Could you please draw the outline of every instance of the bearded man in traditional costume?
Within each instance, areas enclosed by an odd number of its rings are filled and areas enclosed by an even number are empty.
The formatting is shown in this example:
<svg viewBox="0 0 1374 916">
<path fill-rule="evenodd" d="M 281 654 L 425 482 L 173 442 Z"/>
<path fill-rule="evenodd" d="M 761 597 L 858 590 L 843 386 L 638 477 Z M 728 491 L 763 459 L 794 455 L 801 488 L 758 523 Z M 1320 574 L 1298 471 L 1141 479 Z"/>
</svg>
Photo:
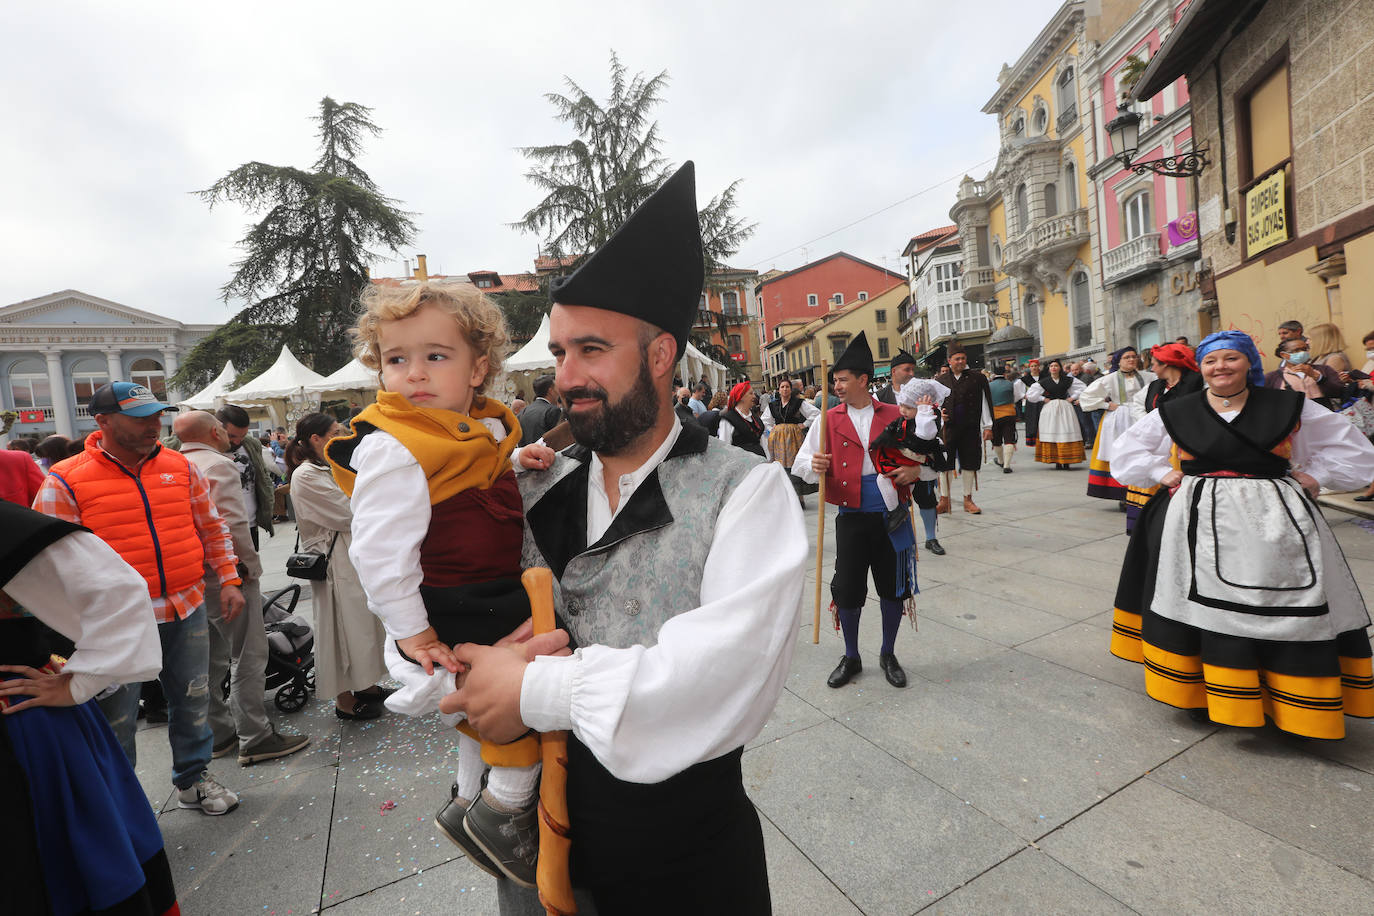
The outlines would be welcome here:
<svg viewBox="0 0 1374 916">
<path fill-rule="evenodd" d="M 696 313 L 705 275 L 691 162 L 665 181 L 608 241 L 551 292 L 550 339 L 558 386 L 576 444 L 559 454 L 552 467 L 519 478 L 525 511 L 524 566 L 548 566 L 554 574 L 554 607 L 579 648 L 572 655 L 528 658 L 525 646 L 460 646 L 455 655 L 469 668 L 459 691 L 444 699 L 444 711 L 462 710 L 484 738 L 504 743 L 532 730 L 568 732 L 567 799 L 571 826 L 571 875 L 580 914 L 674 912 L 768 914 L 771 906 L 760 821 L 741 781 L 742 749 L 765 725 L 785 682 L 795 641 L 808 544 L 797 499 L 782 467 L 711 437 L 698 423 L 680 424 L 672 409 L 671 381 Z M 544 914 L 536 894 L 503 880 L 497 890 L 502 914 Z"/>
</svg>

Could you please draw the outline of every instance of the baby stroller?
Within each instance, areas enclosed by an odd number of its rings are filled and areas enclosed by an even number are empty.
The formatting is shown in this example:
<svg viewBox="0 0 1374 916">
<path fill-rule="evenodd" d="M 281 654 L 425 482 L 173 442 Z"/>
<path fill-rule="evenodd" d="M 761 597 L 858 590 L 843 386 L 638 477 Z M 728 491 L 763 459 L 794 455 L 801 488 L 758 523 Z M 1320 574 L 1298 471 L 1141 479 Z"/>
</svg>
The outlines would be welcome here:
<svg viewBox="0 0 1374 916">
<path fill-rule="evenodd" d="M 267 595 L 263 600 L 263 616 L 268 642 L 268 657 L 266 671 L 266 689 L 275 690 L 274 703 L 281 712 L 294 712 L 303 708 L 315 686 L 313 646 L 313 630 L 294 610 L 300 598 L 301 585 L 293 584 Z M 220 686 L 226 699 L 230 689 L 228 674 Z"/>
</svg>

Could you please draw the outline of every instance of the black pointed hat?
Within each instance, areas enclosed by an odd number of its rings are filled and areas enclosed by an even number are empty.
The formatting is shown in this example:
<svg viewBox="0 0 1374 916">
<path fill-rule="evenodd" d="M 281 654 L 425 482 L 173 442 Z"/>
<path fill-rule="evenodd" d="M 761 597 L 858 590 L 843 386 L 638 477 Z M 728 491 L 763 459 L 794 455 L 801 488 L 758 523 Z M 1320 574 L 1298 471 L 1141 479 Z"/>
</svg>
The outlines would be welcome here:
<svg viewBox="0 0 1374 916">
<path fill-rule="evenodd" d="M 890 368 L 894 368 L 900 365 L 907 364 L 916 365 L 916 360 L 914 356 L 906 351 L 899 349 L 898 353 L 890 359 Z"/>
<path fill-rule="evenodd" d="M 867 340 L 865 332 L 861 331 L 850 343 L 831 368 L 835 371 L 847 370 L 857 375 L 862 374 L 872 377 L 874 369 L 874 363 L 872 353 Z"/>
<path fill-rule="evenodd" d="M 694 164 L 689 160 L 650 195 L 614 234 L 567 278 L 552 284 L 551 298 L 554 303 L 598 308 L 623 313 L 652 324 L 675 336 L 679 356 L 684 352 L 689 330 L 697 317 L 704 280 L 704 264 L 695 191 Z"/>
</svg>

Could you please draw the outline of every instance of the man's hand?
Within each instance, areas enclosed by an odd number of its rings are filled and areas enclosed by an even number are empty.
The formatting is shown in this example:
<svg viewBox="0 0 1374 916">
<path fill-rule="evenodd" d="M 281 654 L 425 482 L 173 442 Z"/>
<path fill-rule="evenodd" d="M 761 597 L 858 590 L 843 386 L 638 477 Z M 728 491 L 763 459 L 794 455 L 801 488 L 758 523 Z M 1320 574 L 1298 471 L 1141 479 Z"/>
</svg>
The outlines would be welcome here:
<svg viewBox="0 0 1374 916">
<path fill-rule="evenodd" d="M 4 708 L 4 715 L 10 715 L 32 707 L 45 706 L 75 706 L 70 688 L 71 674 L 67 673 L 56 674 L 26 666 L 12 665 L 0 665 L 0 673 L 16 674 L 21 676 L 11 680 L 0 681 L 0 697 L 15 696 L 26 696 L 30 698 Z"/>
<path fill-rule="evenodd" d="M 929 395 L 924 395 L 916 400 L 916 407 L 925 406 L 935 407 L 935 400 Z"/>
<path fill-rule="evenodd" d="M 831 456 L 827 453 L 814 453 L 811 459 L 811 465 L 813 472 L 822 475 L 828 472 L 831 461 Z"/>
<path fill-rule="evenodd" d="M 919 480 L 919 466 L 914 465 L 912 466 L 903 466 L 888 472 L 884 475 L 897 484 L 909 486 Z"/>
<path fill-rule="evenodd" d="M 1301 471 L 1293 471 L 1292 476 L 1307 493 L 1310 498 L 1315 501 L 1320 493 L 1320 486 L 1317 480 L 1311 476 Z"/>
<path fill-rule="evenodd" d="M 1168 489 L 1172 489 L 1178 486 L 1181 482 L 1184 476 L 1183 471 L 1176 469 L 1172 469 L 1161 478 L 1160 485 Z"/>
<path fill-rule="evenodd" d="M 464 712 L 471 727 L 476 729 L 484 740 L 502 744 L 518 739 L 527 729 L 520 715 L 520 696 L 524 672 L 529 663 L 524 647 L 516 645 L 494 646 L 462 644 L 455 653 L 457 660 L 468 668 L 461 687 L 441 700 L 440 710 L 447 713 Z"/>
<path fill-rule="evenodd" d="M 453 650 L 438 639 L 435 630 L 430 626 L 423 631 L 413 636 L 396 641 L 397 647 L 406 655 L 422 666 L 428 676 L 434 673 L 434 667 L 437 663 L 451 672 L 458 673 L 459 663 Z"/>
<path fill-rule="evenodd" d="M 1116 410 L 1118 406 L 1115 402 L 1109 402 L 1106 408 L 1108 412 Z"/>
<path fill-rule="evenodd" d="M 992 438 L 992 430 L 989 428 L 982 430 L 982 439 L 985 441 L 990 441 Z"/>
<path fill-rule="evenodd" d="M 533 443 L 522 448 L 519 457 L 519 462 L 523 468 L 534 470 L 542 470 L 551 466 L 556 458 L 556 454 L 553 449 L 546 445 L 538 443 Z"/>
<path fill-rule="evenodd" d="M 220 599 L 221 616 L 227 622 L 232 621 L 246 608 L 246 601 L 240 587 L 232 585 L 221 586 Z"/>
</svg>

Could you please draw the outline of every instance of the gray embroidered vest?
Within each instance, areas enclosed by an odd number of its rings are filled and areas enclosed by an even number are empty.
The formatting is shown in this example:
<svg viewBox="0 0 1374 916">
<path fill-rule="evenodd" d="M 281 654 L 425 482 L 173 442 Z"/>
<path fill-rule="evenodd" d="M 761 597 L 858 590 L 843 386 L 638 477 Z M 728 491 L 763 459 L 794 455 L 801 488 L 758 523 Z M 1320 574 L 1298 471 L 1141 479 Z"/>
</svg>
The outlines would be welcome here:
<svg viewBox="0 0 1374 916">
<path fill-rule="evenodd" d="M 660 628 L 671 617 L 699 606 L 704 567 L 713 539 L 717 517 L 737 485 L 761 459 L 710 436 L 702 426 L 686 423 L 668 456 L 623 505 L 611 525 L 595 544 L 586 543 L 587 493 L 590 453 L 578 445 L 564 451 L 550 471 L 518 475 L 526 512 L 522 566 L 548 566 L 554 573 L 555 610 L 577 645 L 599 644 L 614 648 L 655 645 Z"/>
</svg>

